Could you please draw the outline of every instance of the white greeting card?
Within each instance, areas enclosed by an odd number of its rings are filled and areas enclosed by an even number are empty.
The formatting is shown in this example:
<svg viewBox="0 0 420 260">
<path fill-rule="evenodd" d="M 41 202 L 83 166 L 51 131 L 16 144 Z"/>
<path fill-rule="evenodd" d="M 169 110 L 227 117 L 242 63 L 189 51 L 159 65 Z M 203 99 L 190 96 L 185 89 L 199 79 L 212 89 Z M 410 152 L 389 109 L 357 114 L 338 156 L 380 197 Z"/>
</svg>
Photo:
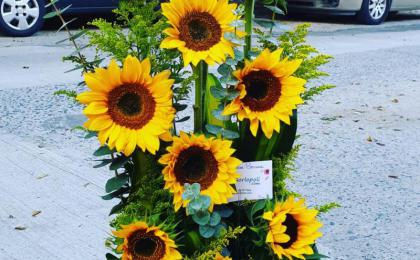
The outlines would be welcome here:
<svg viewBox="0 0 420 260">
<path fill-rule="evenodd" d="M 272 161 L 256 161 L 254 162 L 246 162 L 241 164 L 238 168 L 238 172 L 241 176 L 238 180 L 236 184 L 237 193 L 228 201 L 230 202 L 248 200 L 271 199 L 273 198 L 273 180 L 272 165 Z"/>
</svg>

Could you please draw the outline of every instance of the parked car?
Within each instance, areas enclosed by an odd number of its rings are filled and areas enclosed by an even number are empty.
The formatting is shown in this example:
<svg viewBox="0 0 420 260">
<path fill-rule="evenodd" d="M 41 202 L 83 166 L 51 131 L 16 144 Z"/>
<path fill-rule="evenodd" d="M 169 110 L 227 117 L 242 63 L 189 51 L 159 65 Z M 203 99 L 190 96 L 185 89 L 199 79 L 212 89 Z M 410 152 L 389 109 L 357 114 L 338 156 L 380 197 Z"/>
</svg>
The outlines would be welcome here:
<svg viewBox="0 0 420 260">
<path fill-rule="evenodd" d="M 287 0 L 288 4 L 288 8 L 290 12 L 309 12 L 332 13 L 355 14 L 361 23 L 372 25 L 376 25 L 382 23 L 387 17 L 390 12 L 395 12 L 406 10 L 411 10 L 420 9 L 420 0 Z"/>
<path fill-rule="evenodd" d="M 40 30 L 43 24 L 43 17 L 46 12 L 51 11 L 50 8 L 44 8 L 49 1 L 50 0 L 0 0 L 0 30 L 11 36 L 29 36 Z M 57 4 L 57 6 L 63 8 L 71 4 L 71 6 L 65 13 L 94 13 L 109 12 L 118 6 L 118 0 L 61 0 L 55 4 Z"/>
</svg>

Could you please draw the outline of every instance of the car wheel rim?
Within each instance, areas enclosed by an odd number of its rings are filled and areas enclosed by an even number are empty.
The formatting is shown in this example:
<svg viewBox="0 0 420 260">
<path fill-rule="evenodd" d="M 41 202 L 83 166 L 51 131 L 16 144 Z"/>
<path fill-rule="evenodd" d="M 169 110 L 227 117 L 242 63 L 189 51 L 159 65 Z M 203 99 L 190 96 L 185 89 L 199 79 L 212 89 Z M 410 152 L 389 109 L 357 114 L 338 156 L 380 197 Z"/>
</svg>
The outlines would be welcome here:
<svg viewBox="0 0 420 260">
<path fill-rule="evenodd" d="M 377 20 L 383 17 L 386 11 L 387 4 L 387 0 L 369 0 L 369 11 L 370 15 L 373 19 Z"/>
<path fill-rule="evenodd" d="M 36 0 L 4 0 L 0 7 L 0 13 L 3 20 L 10 28 L 21 31 L 27 30 L 34 26 L 38 20 L 40 15 L 40 9 L 38 4 Z"/>
</svg>

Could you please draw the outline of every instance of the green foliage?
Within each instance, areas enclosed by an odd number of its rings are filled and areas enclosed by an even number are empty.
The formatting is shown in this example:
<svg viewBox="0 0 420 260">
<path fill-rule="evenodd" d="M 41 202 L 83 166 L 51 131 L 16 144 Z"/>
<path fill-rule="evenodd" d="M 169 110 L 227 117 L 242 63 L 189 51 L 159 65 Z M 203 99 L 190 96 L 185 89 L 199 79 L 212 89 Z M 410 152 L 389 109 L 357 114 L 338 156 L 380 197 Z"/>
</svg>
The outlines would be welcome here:
<svg viewBox="0 0 420 260">
<path fill-rule="evenodd" d="M 187 202 L 186 212 L 188 216 L 191 216 L 194 222 L 199 225 L 199 234 L 204 238 L 208 239 L 214 237 L 220 237 L 225 231 L 225 227 L 223 222 L 221 222 L 221 216 L 217 211 L 212 212 L 210 211 L 211 203 L 211 198 L 207 196 L 200 195 L 200 184 L 196 183 L 191 185 L 187 183 L 184 186 L 184 192 L 182 195 L 182 199 Z"/>
<path fill-rule="evenodd" d="M 287 154 L 285 154 L 277 158 L 273 158 L 273 183 L 274 193 L 275 199 L 280 200 L 286 198 L 290 195 L 299 195 L 287 190 L 286 185 L 286 179 L 292 179 L 292 172 L 295 171 L 295 167 L 294 163 L 299 151 L 300 146 L 296 146 Z"/>
<path fill-rule="evenodd" d="M 186 257 L 183 259 L 188 260 L 214 260 L 215 256 L 219 253 L 219 254 L 230 244 L 232 240 L 236 240 L 246 229 L 246 227 L 237 226 L 236 228 L 229 227 L 220 237 L 215 240 L 214 240 L 207 245 L 203 251 L 205 253 L 201 253 L 197 252 L 191 257 Z"/>
<path fill-rule="evenodd" d="M 76 98 L 77 96 L 77 92 L 73 90 L 60 90 L 56 91 L 52 94 L 59 96 L 65 96 L 70 100 L 76 102 L 77 102 Z"/>
<path fill-rule="evenodd" d="M 330 202 L 332 203 L 323 204 L 325 205 L 317 206 L 316 208 L 319 212 L 320 214 L 324 213 L 328 213 L 330 211 L 334 209 L 342 207 L 341 206 L 341 205 L 335 202 Z"/>
<path fill-rule="evenodd" d="M 287 31 L 280 35 L 277 39 L 273 40 L 272 37 L 261 30 L 255 28 L 255 31 L 258 36 L 259 43 L 265 48 L 267 48 L 273 51 L 279 48 L 283 48 L 283 57 L 293 60 L 294 59 L 301 59 L 302 63 L 301 65 L 294 75 L 304 79 L 309 82 L 316 79 L 330 75 L 320 69 L 321 66 L 331 61 L 332 56 L 320 53 L 316 48 L 308 44 L 306 39 L 311 24 L 306 23 L 298 25 L 293 31 Z M 308 87 L 305 93 L 301 96 L 305 100 L 310 100 L 313 96 L 321 94 L 324 91 L 335 87 L 336 86 L 324 84 L 325 85 Z"/>
</svg>

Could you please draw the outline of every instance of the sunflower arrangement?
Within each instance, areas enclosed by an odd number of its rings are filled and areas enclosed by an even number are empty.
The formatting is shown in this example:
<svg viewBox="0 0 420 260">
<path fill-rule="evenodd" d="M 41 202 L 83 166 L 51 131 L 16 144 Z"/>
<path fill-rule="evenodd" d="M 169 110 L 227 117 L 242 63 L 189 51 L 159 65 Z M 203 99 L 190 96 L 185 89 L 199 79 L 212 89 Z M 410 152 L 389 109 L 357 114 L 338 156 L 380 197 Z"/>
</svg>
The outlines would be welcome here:
<svg viewBox="0 0 420 260">
<path fill-rule="evenodd" d="M 318 209 L 308 209 L 303 198 L 286 189 L 285 179 L 288 177 L 297 148 L 293 148 L 297 125 L 297 108 L 314 94 L 329 88 L 325 86 L 306 89 L 308 80 L 325 75 L 316 68 L 328 62 L 329 56 L 319 54 L 302 39 L 307 32 L 307 26 L 299 27 L 296 31 L 286 32 L 276 39 L 272 36 L 275 14 L 282 13 L 285 6 L 284 1 L 263 1 L 273 13 L 273 20 L 263 22 L 254 19 L 255 0 L 246 0 L 239 4 L 225 0 L 170 0 L 163 3 L 156 1 L 122 1 L 116 13 L 119 21 L 129 29 L 123 32 L 119 25 L 100 20 L 92 22 L 100 31 L 89 32 L 90 44 L 110 60 L 104 67 L 101 63 L 104 59 L 98 56 L 91 63 L 81 54 L 66 58 L 81 65 L 87 89 L 74 98 L 84 106 L 83 113 L 87 119 L 83 126 L 87 138 L 96 137 L 101 147 L 93 154 L 101 158 L 97 167 L 107 166 L 116 173 L 106 184 L 105 200 L 116 199 L 120 201 L 110 212 L 116 217 L 111 221 L 112 233 L 106 243 L 111 250 L 106 259 L 140 260 L 175 259 L 320 259 L 315 243 L 321 235 L 318 215 L 332 205 Z M 253 179 L 244 175 L 243 169 L 251 163 L 258 163 L 263 161 L 271 166 L 263 175 L 272 179 L 272 186 L 265 186 L 266 197 L 257 199 L 238 199 L 245 181 Z M 188 113 L 188 99 L 194 103 Z M 185 125 L 192 119 L 193 129 Z M 254 22 L 264 26 L 255 29 Z"/>
</svg>

